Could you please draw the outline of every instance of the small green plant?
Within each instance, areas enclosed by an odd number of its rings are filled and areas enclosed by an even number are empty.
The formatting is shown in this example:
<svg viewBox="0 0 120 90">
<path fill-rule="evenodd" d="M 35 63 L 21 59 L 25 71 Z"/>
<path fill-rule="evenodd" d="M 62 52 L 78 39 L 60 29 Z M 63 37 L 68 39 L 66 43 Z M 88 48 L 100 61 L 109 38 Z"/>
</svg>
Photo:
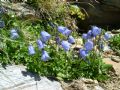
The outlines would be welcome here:
<svg viewBox="0 0 120 90">
<path fill-rule="evenodd" d="M 111 38 L 110 42 L 110 46 L 120 57 L 120 41 L 119 43 L 120 39 L 120 34 L 116 35 L 115 36 Z"/>
</svg>

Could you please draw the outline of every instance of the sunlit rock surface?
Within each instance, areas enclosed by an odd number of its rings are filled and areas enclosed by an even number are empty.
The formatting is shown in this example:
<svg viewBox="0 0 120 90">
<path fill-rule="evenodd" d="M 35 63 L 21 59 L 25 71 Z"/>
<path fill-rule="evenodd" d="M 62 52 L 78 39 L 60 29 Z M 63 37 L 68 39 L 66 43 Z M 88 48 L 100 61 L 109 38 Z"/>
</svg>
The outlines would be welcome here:
<svg viewBox="0 0 120 90">
<path fill-rule="evenodd" d="M 26 71 L 25 67 L 23 66 L 11 65 L 13 66 L 7 66 L 6 69 L 1 66 L 0 67 L 0 90 L 62 90 L 61 84 L 59 82 L 52 80 L 50 80 L 45 77 L 40 77 L 37 75 Z"/>
</svg>

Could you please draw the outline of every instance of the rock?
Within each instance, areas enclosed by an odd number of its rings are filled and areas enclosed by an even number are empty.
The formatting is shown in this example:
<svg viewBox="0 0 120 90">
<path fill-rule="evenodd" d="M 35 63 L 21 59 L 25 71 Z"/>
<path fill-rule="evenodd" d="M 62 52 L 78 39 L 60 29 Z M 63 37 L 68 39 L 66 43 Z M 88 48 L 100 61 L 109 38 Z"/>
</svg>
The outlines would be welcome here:
<svg viewBox="0 0 120 90">
<path fill-rule="evenodd" d="M 91 79 L 81 78 L 82 81 L 87 84 L 95 84 L 94 80 Z"/>
<path fill-rule="evenodd" d="M 118 63 L 120 62 L 120 57 L 118 56 L 113 56 L 112 54 L 111 59 L 112 60 Z"/>
<path fill-rule="evenodd" d="M 69 84 L 69 83 L 64 84 L 63 86 L 64 90 L 89 90 L 83 81 L 79 80 L 74 80 L 74 81 Z"/>
<path fill-rule="evenodd" d="M 35 10 L 31 7 L 27 5 L 24 3 L 10 3 L 6 1 L 2 1 L 2 6 L 7 9 L 8 13 L 9 13 L 13 12 L 14 13 L 18 16 L 27 16 L 28 15 L 35 16 Z M 11 4 L 11 5 L 10 6 L 10 4 Z"/>
<path fill-rule="evenodd" d="M 78 38 L 74 40 L 76 41 L 74 45 L 73 44 L 71 48 L 77 51 L 84 46 L 81 45 L 83 45 L 83 41 L 81 37 Z"/>
<path fill-rule="evenodd" d="M 77 0 L 80 1 L 73 4 L 75 4 L 83 8 L 84 8 L 85 12 L 87 12 L 86 17 L 86 18 L 87 19 L 83 20 L 78 19 L 78 24 L 79 28 L 86 30 L 88 30 L 89 26 L 89 25 L 93 25 L 104 26 L 102 27 L 106 26 L 110 26 L 108 27 L 109 29 L 111 25 L 113 27 L 118 27 L 119 24 L 120 26 L 120 20 L 119 16 L 120 12 L 120 0 Z M 85 2 L 83 3 L 78 3 L 80 2 Z"/>
<path fill-rule="evenodd" d="M 93 81 L 95 82 L 93 83 L 98 84 L 98 81 L 96 80 Z"/>
<path fill-rule="evenodd" d="M 5 70 L 1 65 L 0 68 L 0 90 L 63 90 L 60 83 L 58 81 L 52 80 L 47 79 L 49 78 L 44 77 L 40 77 L 37 75 L 33 73 L 28 72 L 26 71 L 26 67 L 17 65 L 13 65 L 11 66 L 7 66 Z"/>
<path fill-rule="evenodd" d="M 103 49 L 104 52 L 110 52 L 111 50 L 109 46 L 107 45 L 105 45 Z"/>
<path fill-rule="evenodd" d="M 111 32 L 114 34 L 119 34 L 120 33 L 120 29 L 118 30 L 112 30 Z"/>
<path fill-rule="evenodd" d="M 98 85 L 96 86 L 94 86 L 94 90 L 105 90 L 103 88 Z"/>
</svg>

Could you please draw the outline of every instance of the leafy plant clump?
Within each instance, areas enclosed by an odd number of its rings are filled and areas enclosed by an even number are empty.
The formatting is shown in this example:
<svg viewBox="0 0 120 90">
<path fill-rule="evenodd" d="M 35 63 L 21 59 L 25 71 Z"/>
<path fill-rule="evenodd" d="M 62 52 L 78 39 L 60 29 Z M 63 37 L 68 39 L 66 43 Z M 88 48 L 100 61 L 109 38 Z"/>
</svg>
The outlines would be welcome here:
<svg viewBox="0 0 120 90">
<path fill-rule="evenodd" d="M 111 38 L 110 42 L 110 46 L 120 57 L 120 41 L 119 43 L 120 39 L 120 34 L 116 35 L 115 36 Z"/>
<path fill-rule="evenodd" d="M 68 27 L 63 26 L 63 24 L 59 23 L 47 22 L 47 20 L 44 24 L 44 20 L 40 20 L 39 23 L 35 24 L 30 22 L 20 20 L 15 16 L 11 16 L 7 15 L 10 17 L 6 19 L 6 18 L 2 16 L 0 23 L 0 62 L 3 64 L 9 64 L 11 63 L 22 64 L 26 65 L 28 70 L 35 72 L 42 76 L 46 76 L 55 77 L 59 79 L 64 79 L 68 80 L 77 79 L 81 77 L 91 78 L 94 79 L 100 80 L 104 80 L 108 77 L 106 73 L 110 70 L 111 66 L 104 63 L 103 63 L 101 55 L 103 47 L 103 39 L 107 41 L 109 38 L 109 34 L 105 33 L 102 33 L 102 29 L 95 26 L 93 26 L 85 35 L 84 33 L 82 37 L 84 41 L 84 43 L 83 48 L 79 48 L 79 50 L 75 51 L 74 48 L 70 48 L 74 45 L 76 45 L 76 38 L 78 37 L 76 33 L 75 35 L 73 30 L 72 30 Z M 104 34 L 104 38 L 101 36 Z"/>
<path fill-rule="evenodd" d="M 77 28 L 76 23 L 75 25 L 75 20 L 76 18 L 74 17 L 77 17 L 82 20 L 86 19 L 85 18 L 85 14 L 82 12 L 81 8 L 76 5 L 72 5 L 66 2 L 67 1 L 53 0 L 27 0 L 27 4 L 31 6 L 35 9 L 36 13 L 36 17 L 37 16 L 43 20 L 50 21 L 51 21 L 57 24 L 60 23 L 64 23 L 62 24 L 72 29 L 72 30 L 76 30 L 74 29 Z"/>
</svg>

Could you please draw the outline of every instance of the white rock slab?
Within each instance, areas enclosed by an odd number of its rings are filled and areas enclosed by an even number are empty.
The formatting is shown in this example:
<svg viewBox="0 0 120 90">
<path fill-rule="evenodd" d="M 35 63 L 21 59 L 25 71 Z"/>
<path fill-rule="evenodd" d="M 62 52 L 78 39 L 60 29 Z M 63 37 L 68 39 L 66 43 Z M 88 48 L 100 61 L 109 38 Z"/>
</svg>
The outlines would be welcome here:
<svg viewBox="0 0 120 90">
<path fill-rule="evenodd" d="M 56 81 L 53 80 L 53 81 L 50 80 L 45 77 L 39 77 L 39 76 L 29 72 L 27 72 L 24 66 L 13 65 L 11 66 L 7 66 L 6 69 L 1 66 L 0 67 L 0 90 L 63 90 L 60 83 Z"/>
</svg>

